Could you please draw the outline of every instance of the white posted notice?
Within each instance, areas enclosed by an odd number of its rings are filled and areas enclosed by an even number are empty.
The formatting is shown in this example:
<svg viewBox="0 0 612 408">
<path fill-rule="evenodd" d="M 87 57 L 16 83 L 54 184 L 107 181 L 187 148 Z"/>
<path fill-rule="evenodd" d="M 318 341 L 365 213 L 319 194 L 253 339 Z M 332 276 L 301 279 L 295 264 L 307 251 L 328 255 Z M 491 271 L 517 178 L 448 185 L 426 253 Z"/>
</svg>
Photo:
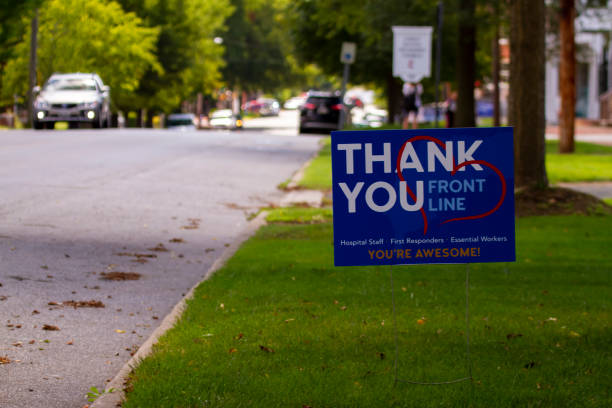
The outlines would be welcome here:
<svg viewBox="0 0 612 408">
<path fill-rule="evenodd" d="M 422 78 L 431 76 L 431 59 L 432 27 L 428 26 L 392 26 L 393 34 L 393 76 L 399 77 L 406 82 L 419 82 Z"/>
</svg>

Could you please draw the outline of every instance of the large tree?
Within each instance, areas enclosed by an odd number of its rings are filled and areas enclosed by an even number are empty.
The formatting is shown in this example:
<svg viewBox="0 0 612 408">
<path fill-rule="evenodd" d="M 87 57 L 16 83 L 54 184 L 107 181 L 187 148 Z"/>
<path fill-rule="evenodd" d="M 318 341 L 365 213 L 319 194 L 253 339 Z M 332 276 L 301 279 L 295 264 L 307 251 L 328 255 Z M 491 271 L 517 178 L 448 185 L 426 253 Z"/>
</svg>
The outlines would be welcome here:
<svg viewBox="0 0 612 408">
<path fill-rule="evenodd" d="M 228 0 L 119 0 L 126 10 L 132 11 L 142 18 L 149 27 L 159 27 L 160 33 L 156 46 L 158 60 L 163 70 L 149 69 L 145 75 L 137 92 L 139 98 L 135 107 L 147 108 L 148 112 L 161 111 L 168 113 L 179 108 L 181 102 L 193 96 L 198 92 L 211 92 L 222 83 L 220 70 L 223 65 L 223 46 L 215 43 L 214 38 L 223 29 L 226 18 L 233 10 Z"/>
<path fill-rule="evenodd" d="M 283 13 L 287 6 L 287 1 L 278 1 L 272 2 L 257 0 L 230 0 L 235 10 L 226 22 L 226 31 L 222 35 L 225 47 L 224 58 L 226 64 L 222 71 L 224 80 L 230 88 L 253 92 L 257 91 L 272 92 L 290 84 L 293 77 L 295 67 L 291 65 L 290 56 L 293 50 L 293 45 L 290 38 L 287 34 L 288 29 L 285 23 Z"/>
<path fill-rule="evenodd" d="M 570 153 L 574 151 L 575 114 L 576 98 L 576 52 L 574 28 L 576 15 L 575 0 L 560 0 L 559 17 L 560 39 L 559 85 L 561 100 L 561 107 L 559 117 L 559 122 L 560 138 L 559 149 L 561 153 Z"/>
<path fill-rule="evenodd" d="M 147 68 L 161 70 L 154 55 L 158 29 L 143 27 L 141 20 L 132 13 L 125 13 L 117 3 L 95 0 L 48 0 L 40 11 L 38 37 L 38 83 L 42 84 L 53 72 L 97 72 L 111 88 L 113 101 L 120 105 L 130 100 Z M 3 93 L 7 94 L 17 93 L 26 94 L 28 85 L 27 77 L 30 41 L 29 30 L 21 42 L 15 46 L 15 57 L 6 64 Z"/>
<path fill-rule="evenodd" d="M 475 0 L 461 0 L 458 12 L 457 59 L 457 82 L 458 90 L 456 120 L 457 127 L 475 127 L 475 109 L 474 84 L 476 77 L 476 23 L 475 19 L 476 11 L 476 5 Z"/>
<path fill-rule="evenodd" d="M 12 95 L 10 95 L 10 91 L 6 92 L 2 92 L 3 76 L 4 69 L 6 65 L 14 56 L 15 47 L 23 38 L 28 26 L 26 19 L 39 4 L 43 0 L 3 0 L 2 8 L 0 6 L 0 105 L 8 104 L 12 104 Z"/>
<path fill-rule="evenodd" d="M 515 185 L 520 188 L 527 187 L 545 187 L 548 183 L 545 165 L 545 107 L 544 103 L 545 87 L 545 9 L 544 0 L 511 0 L 511 33 L 510 98 L 509 103 L 510 125 L 514 126 L 515 148 Z"/>
<path fill-rule="evenodd" d="M 325 72 L 341 75 L 342 69 L 339 57 L 342 42 L 349 41 L 357 43 L 357 58 L 351 69 L 351 81 L 357 83 L 372 83 L 385 89 L 390 120 L 399 114 L 401 95 L 401 81 L 392 76 L 393 37 L 391 27 L 395 25 L 422 26 L 433 26 L 436 21 L 436 1 L 428 0 L 363 0 L 359 1 L 341 0 L 295 0 L 290 11 L 293 19 L 293 33 L 298 54 L 302 61 L 313 62 L 322 67 Z M 452 1 L 445 5 L 443 44 L 443 56 L 441 78 L 446 81 L 454 81 L 456 44 L 456 1 Z M 433 78 L 423 79 L 426 90 L 430 92 L 426 97 L 431 99 Z"/>
</svg>

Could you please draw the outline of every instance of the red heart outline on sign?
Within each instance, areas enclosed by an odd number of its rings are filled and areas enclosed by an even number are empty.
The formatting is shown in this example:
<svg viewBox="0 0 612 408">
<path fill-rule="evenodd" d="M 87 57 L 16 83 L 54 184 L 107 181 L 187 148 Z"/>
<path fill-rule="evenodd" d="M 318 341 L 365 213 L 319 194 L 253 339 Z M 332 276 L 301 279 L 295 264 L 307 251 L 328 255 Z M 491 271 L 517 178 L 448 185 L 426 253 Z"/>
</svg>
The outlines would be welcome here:
<svg viewBox="0 0 612 408">
<path fill-rule="evenodd" d="M 501 206 L 505 199 L 507 187 L 505 179 L 500 170 L 492 164 L 483 160 L 473 160 L 464 162 L 458 165 L 454 164 L 454 156 L 453 158 L 453 169 L 450 176 L 455 176 L 459 169 L 469 165 L 476 164 L 482 165 L 493 170 L 500 179 L 502 188 L 500 198 L 494 207 L 487 211 L 479 214 L 454 218 L 443 221 L 440 225 L 456 221 L 473 220 L 487 217 L 497 211 Z M 396 162 L 396 171 L 400 181 L 406 181 L 401 170 L 401 158 L 407 144 L 416 141 L 430 141 L 435 143 L 446 151 L 446 145 L 440 140 L 431 136 L 422 135 L 415 136 L 407 140 L 402 146 L 399 151 Z M 428 228 L 427 214 L 422 206 L 420 210 L 424 223 L 424 229 L 423 234 L 426 235 Z M 416 203 L 417 197 L 407 184 L 406 186 L 407 193 Z"/>
</svg>

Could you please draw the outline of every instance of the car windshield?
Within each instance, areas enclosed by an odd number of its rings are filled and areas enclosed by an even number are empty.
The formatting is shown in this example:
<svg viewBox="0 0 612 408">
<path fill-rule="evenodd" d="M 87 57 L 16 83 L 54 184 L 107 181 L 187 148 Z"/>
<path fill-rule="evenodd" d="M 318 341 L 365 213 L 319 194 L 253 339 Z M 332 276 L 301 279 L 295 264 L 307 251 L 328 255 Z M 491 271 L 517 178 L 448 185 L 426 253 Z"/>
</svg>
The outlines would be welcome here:
<svg viewBox="0 0 612 408">
<path fill-rule="evenodd" d="M 57 79 L 51 79 L 47 84 L 45 88 L 46 90 L 63 91 L 73 90 L 82 91 L 96 91 L 96 85 L 94 79 L 84 78 L 59 78 Z"/>
<path fill-rule="evenodd" d="M 330 105 L 337 104 L 341 103 L 339 97 L 317 97 L 319 96 L 311 97 L 313 96 L 309 97 L 307 102 L 313 103 L 318 105 L 323 104 Z"/>
<path fill-rule="evenodd" d="M 182 126 L 193 125 L 193 118 L 189 117 L 183 117 L 185 116 L 181 117 L 168 118 L 167 122 L 167 126 Z"/>
</svg>

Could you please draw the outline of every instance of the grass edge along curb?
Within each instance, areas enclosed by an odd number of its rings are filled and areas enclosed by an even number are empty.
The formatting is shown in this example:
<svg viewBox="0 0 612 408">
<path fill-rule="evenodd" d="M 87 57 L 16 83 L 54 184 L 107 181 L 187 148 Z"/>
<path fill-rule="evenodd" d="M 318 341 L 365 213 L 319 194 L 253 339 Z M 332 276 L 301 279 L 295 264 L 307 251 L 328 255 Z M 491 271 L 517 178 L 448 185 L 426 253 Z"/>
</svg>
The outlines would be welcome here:
<svg viewBox="0 0 612 408">
<path fill-rule="evenodd" d="M 171 312 L 163 319 L 161 323 L 151 334 L 127 363 L 125 363 L 113 379 L 106 385 L 104 393 L 90 405 L 90 408 L 116 408 L 125 398 L 124 385 L 129 375 L 133 370 L 145 358 L 152 353 L 153 347 L 158 341 L 160 337 L 173 327 L 186 309 L 186 301 L 192 298 L 196 288 L 203 282 L 207 280 L 228 261 L 247 239 L 253 235 L 260 227 L 266 224 L 266 218 L 268 214 L 266 211 L 261 211 L 258 216 L 249 222 L 244 230 L 240 232 L 236 238 L 231 244 L 211 266 L 207 271 L 203 279 L 196 283 L 189 291 L 173 308 Z"/>
</svg>

